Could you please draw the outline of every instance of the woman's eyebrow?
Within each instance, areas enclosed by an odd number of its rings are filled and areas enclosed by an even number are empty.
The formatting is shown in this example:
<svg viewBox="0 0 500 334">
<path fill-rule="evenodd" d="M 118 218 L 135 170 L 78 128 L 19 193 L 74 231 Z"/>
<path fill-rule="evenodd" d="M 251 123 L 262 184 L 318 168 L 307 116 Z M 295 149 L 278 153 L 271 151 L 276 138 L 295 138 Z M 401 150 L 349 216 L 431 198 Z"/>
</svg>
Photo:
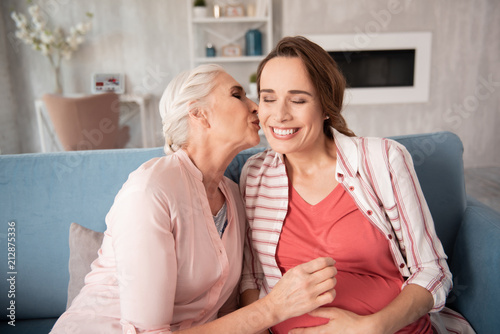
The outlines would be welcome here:
<svg viewBox="0 0 500 334">
<path fill-rule="evenodd" d="M 313 95 L 310 93 L 306 91 L 300 90 L 291 90 L 287 92 L 290 94 L 303 94 L 308 95 L 312 97 Z M 263 93 L 274 93 L 276 92 L 272 89 L 261 89 L 260 92 Z"/>
<path fill-rule="evenodd" d="M 260 93 L 274 93 L 274 90 L 270 89 L 262 89 L 261 88 Z"/>
<path fill-rule="evenodd" d="M 312 97 L 312 94 L 306 91 L 300 90 L 289 90 L 291 91 L 287 91 L 291 94 L 303 94 L 308 95 Z"/>
<path fill-rule="evenodd" d="M 244 90 L 242 86 L 236 85 L 234 86 L 232 86 L 230 90 L 236 89 L 240 91 L 241 92 Z"/>
</svg>

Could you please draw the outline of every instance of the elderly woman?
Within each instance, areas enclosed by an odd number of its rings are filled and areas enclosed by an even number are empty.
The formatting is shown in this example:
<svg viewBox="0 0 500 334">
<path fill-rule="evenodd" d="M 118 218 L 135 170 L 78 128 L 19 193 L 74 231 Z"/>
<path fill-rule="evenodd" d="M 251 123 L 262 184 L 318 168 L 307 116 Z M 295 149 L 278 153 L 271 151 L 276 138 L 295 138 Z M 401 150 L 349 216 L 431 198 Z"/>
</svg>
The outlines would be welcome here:
<svg viewBox="0 0 500 334">
<path fill-rule="evenodd" d="M 272 333 L 433 333 L 429 312 L 441 311 L 452 285 L 451 275 L 441 243 L 436 234 L 432 218 L 417 179 L 410 155 L 403 145 L 389 139 L 356 137 L 341 115 L 345 81 L 336 64 L 326 51 L 301 36 L 283 38 L 259 66 L 257 73 L 260 98 L 259 117 L 265 135 L 271 148 L 249 159 L 242 172 L 240 185 L 245 195 L 247 212 L 250 227 L 247 238 L 250 242 L 245 252 L 246 262 L 242 284 L 246 303 L 274 292 L 281 277 L 298 264 L 319 256 L 331 256 L 336 262 L 337 273 L 336 297 L 332 303 L 309 314 L 287 320 L 273 327 Z"/>
<path fill-rule="evenodd" d="M 259 143 L 257 106 L 245 96 L 243 88 L 218 65 L 203 65 L 191 71 L 180 74 L 168 86 L 160 102 L 167 156 L 148 161 L 131 174 L 116 197 L 112 207 L 106 218 L 107 229 L 99 255 L 85 281 L 85 285 L 70 307 L 55 324 L 52 333 L 168 333 L 175 331 L 182 333 L 254 333 L 293 316 L 300 315 L 333 300 L 334 270 L 332 258 L 319 258 L 296 268 L 268 298 L 259 303 L 236 311 L 238 285 L 241 273 L 245 226 L 245 213 L 237 185 L 223 176 L 224 170 L 239 151 L 253 146 Z"/>
</svg>

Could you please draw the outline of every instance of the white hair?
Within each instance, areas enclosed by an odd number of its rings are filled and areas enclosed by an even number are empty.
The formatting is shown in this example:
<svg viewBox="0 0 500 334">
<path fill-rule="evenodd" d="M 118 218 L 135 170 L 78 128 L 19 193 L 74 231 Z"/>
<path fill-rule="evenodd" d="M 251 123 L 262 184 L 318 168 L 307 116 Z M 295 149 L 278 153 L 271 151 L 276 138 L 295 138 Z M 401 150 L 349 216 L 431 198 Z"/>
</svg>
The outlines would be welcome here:
<svg viewBox="0 0 500 334">
<path fill-rule="evenodd" d="M 176 151 L 187 143 L 189 132 L 188 117 L 189 111 L 203 104 L 205 96 L 206 98 L 215 86 L 215 79 L 218 74 L 225 71 L 221 66 L 213 64 L 205 64 L 188 71 L 183 72 L 178 75 L 169 83 L 162 96 L 159 105 L 159 109 L 162 120 L 163 130 L 163 134 L 165 138 L 165 143 L 164 150 L 166 154 L 170 154 Z"/>
</svg>

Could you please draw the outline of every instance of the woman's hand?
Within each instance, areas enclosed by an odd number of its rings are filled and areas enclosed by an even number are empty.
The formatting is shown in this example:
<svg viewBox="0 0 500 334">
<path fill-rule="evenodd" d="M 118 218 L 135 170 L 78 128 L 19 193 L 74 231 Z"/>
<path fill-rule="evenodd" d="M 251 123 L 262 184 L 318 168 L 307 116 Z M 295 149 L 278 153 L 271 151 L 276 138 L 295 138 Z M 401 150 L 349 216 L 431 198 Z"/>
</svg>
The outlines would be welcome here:
<svg viewBox="0 0 500 334">
<path fill-rule="evenodd" d="M 324 325 L 306 328 L 297 328 L 290 331 L 289 334 L 310 334 L 333 333 L 354 334 L 377 333 L 372 330 L 375 329 L 370 322 L 369 316 L 361 316 L 349 311 L 337 308 L 319 308 L 309 313 L 312 316 L 330 319 L 328 323 Z"/>
<path fill-rule="evenodd" d="M 315 259 L 306 263 L 299 265 L 287 271 L 283 277 L 266 297 L 271 304 L 269 309 L 275 312 L 279 322 L 286 320 L 292 317 L 299 316 L 315 309 L 334 300 L 337 270 L 334 266 L 335 262 L 332 258 L 326 257 Z"/>
<path fill-rule="evenodd" d="M 408 284 L 394 300 L 381 310 L 370 315 L 362 316 L 356 314 L 352 312 L 337 308 L 320 308 L 309 313 L 310 315 L 329 319 L 329 323 L 321 326 L 294 329 L 290 333 L 296 334 L 323 333 L 343 333 L 347 334 L 360 333 L 394 333 L 417 320 L 431 310 L 433 303 L 433 298 L 430 292 L 420 286 L 413 284 Z"/>
</svg>

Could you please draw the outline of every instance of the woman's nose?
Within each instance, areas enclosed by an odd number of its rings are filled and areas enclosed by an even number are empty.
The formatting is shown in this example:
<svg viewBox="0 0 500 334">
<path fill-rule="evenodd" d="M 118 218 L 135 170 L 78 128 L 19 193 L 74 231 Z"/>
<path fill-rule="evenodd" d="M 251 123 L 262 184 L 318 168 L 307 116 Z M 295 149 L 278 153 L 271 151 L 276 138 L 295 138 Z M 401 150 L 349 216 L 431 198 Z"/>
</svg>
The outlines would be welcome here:
<svg viewBox="0 0 500 334">
<path fill-rule="evenodd" d="M 258 106 L 253 100 L 249 99 L 248 98 L 249 103 L 248 108 L 249 106 L 249 110 L 252 114 L 257 113 L 258 113 Z"/>
<path fill-rule="evenodd" d="M 290 117 L 287 109 L 285 104 L 281 104 L 281 105 L 277 107 L 275 113 L 274 112 L 274 117 L 277 122 L 283 122 L 289 120 Z"/>
</svg>

